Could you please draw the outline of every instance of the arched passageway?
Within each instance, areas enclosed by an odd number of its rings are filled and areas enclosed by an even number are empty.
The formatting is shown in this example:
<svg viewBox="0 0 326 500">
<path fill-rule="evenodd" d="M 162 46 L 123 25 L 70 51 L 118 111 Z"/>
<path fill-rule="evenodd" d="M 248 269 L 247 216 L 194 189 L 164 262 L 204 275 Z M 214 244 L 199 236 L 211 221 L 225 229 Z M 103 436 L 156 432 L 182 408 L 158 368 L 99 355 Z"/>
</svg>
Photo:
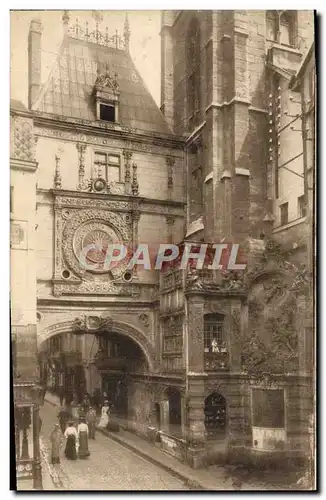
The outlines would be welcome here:
<svg viewBox="0 0 326 500">
<path fill-rule="evenodd" d="M 43 381 L 49 390 L 59 395 L 63 391 L 66 399 L 70 402 L 74 397 L 80 404 L 87 393 L 92 397 L 97 394 L 100 405 L 106 398 L 117 414 L 127 418 L 128 412 L 128 386 L 134 374 L 147 373 L 150 369 L 148 358 L 138 343 L 133 339 L 120 333 L 112 331 L 91 332 L 80 332 L 76 334 L 72 330 L 49 337 L 41 344 L 39 356 Z"/>
</svg>

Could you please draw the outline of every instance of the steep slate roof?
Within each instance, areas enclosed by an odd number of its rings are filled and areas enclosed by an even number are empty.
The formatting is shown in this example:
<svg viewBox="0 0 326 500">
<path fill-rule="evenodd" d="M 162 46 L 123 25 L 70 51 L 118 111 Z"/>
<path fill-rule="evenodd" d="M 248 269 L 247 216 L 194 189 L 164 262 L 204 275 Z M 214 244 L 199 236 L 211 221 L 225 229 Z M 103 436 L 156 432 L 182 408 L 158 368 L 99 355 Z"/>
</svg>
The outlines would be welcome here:
<svg viewBox="0 0 326 500">
<path fill-rule="evenodd" d="M 14 99 L 10 99 L 10 108 L 14 110 L 28 112 L 28 110 L 22 102 L 18 100 Z"/>
<path fill-rule="evenodd" d="M 145 85 L 128 52 L 66 37 L 62 45 L 57 59 L 47 82 L 41 91 L 38 99 L 33 108 L 38 111 L 88 120 L 95 120 L 95 104 L 92 98 L 92 93 L 97 74 L 98 67 L 103 68 L 107 66 L 111 74 L 117 73 L 120 94 L 119 119 L 121 125 L 146 131 L 168 134 L 173 134 L 165 119 Z"/>
</svg>

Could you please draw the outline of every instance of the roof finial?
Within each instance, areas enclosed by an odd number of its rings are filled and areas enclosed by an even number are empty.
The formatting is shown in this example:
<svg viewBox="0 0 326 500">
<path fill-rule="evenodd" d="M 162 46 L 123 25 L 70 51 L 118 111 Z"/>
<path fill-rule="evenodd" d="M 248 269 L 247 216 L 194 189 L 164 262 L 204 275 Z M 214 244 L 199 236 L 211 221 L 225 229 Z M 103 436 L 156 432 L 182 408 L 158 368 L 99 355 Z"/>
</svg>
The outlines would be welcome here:
<svg viewBox="0 0 326 500">
<path fill-rule="evenodd" d="M 128 53 L 129 52 L 129 48 L 130 38 L 131 33 L 129 25 L 128 13 L 126 11 L 126 14 L 124 26 L 124 35 L 125 49 Z"/>
<path fill-rule="evenodd" d="M 68 32 L 68 27 L 70 18 L 68 10 L 64 10 L 62 18 L 64 30 L 64 34 L 65 36 Z"/>
</svg>

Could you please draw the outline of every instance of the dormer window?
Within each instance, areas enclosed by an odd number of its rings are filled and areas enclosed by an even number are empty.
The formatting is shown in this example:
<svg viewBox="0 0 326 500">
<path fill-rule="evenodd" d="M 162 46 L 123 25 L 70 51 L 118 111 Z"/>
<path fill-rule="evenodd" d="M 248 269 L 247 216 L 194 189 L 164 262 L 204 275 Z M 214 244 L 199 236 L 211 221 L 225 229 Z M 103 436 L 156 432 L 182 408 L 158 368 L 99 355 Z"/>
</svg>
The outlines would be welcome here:
<svg viewBox="0 0 326 500">
<path fill-rule="evenodd" d="M 96 116 L 97 120 L 115 123 L 119 121 L 119 95 L 120 97 L 119 86 L 117 80 L 118 74 L 111 74 L 107 66 L 105 69 L 98 68 L 97 77 L 94 86 L 94 93 L 96 105 Z"/>
<path fill-rule="evenodd" d="M 115 105 L 113 104 L 100 103 L 100 120 L 112 122 L 115 122 Z"/>
</svg>

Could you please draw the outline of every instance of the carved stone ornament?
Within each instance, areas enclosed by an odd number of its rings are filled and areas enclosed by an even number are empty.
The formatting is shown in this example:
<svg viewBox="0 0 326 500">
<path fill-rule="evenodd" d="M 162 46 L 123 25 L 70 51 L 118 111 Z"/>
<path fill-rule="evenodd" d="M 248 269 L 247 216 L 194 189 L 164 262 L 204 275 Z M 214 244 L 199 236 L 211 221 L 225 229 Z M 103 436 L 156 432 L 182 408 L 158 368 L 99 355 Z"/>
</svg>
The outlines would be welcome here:
<svg viewBox="0 0 326 500">
<path fill-rule="evenodd" d="M 77 186 L 77 190 L 80 191 L 105 194 L 121 194 L 121 195 L 125 194 L 125 189 L 124 184 L 113 181 L 109 181 L 107 182 L 104 178 L 99 177 L 95 179 L 82 179 Z"/>
<path fill-rule="evenodd" d="M 93 208 L 112 211 L 118 210 L 119 211 L 130 211 L 132 208 L 132 203 L 128 201 L 100 199 L 94 199 L 76 196 L 76 197 L 61 196 L 57 196 L 55 202 L 55 208 L 67 207 L 79 209 L 84 208 Z"/>
<path fill-rule="evenodd" d="M 112 329 L 113 320 L 109 317 L 103 317 L 92 315 L 87 315 L 83 314 L 79 317 L 75 318 L 72 329 L 75 334 L 90 333 L 99 333 L 105 330 L 106 331 Z"/>
<path fill-rule="evenodd" d="M 141 321 L 144 325 L 144 326 L 148 327 L 149 325 L 149 318 L 147 314 L 143 313 L 139 315 L 140 322 Z"/>
<path fill-rule="evenodd" d="M 107 68 L 106 71 L 102 73 L 99 73 L 96 79 L 95 84 L 95 88 L 107 88 L 115 92 L 118 92 L 119 88 L 118 80 L 118 75 L 117 73 L 111 74 L 109 70 Z"/>
</svg>

